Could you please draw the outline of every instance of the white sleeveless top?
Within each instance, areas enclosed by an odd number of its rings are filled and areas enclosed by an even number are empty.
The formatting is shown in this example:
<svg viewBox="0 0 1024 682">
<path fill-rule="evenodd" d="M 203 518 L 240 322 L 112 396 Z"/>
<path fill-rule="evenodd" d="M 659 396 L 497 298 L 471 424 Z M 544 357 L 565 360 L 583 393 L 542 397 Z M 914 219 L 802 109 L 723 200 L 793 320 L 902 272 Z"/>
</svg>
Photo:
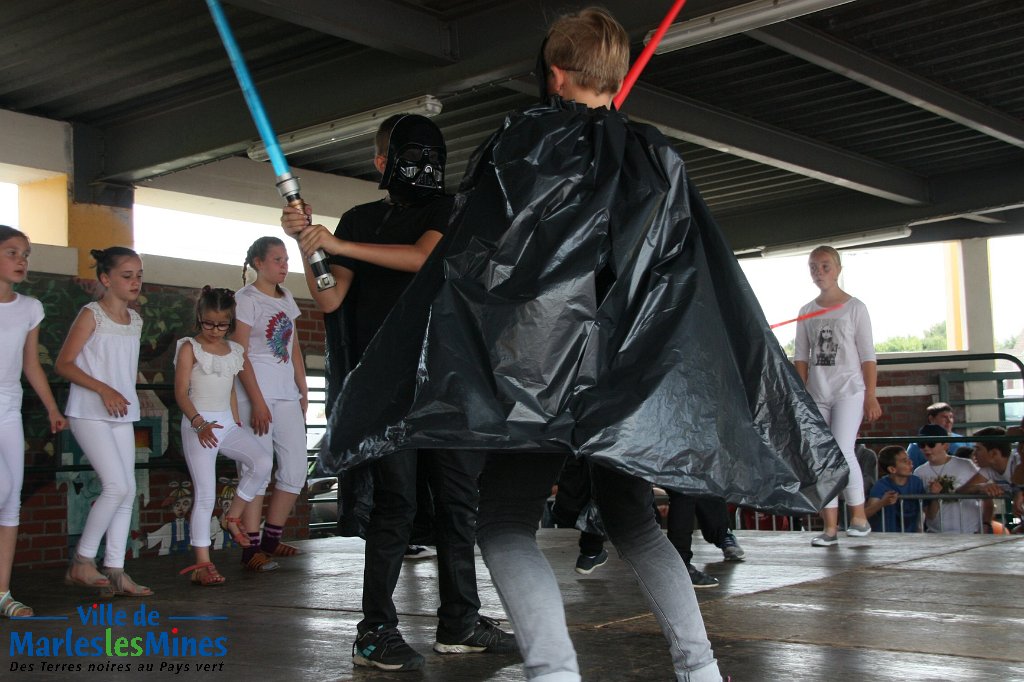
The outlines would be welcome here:
<svg viewBox="0 0 1024 682">
<path fill-rule="evenodd" d="M 126 416 L 113 418 L 107 411 L 98 393 L 75 384 L 71 384 L 65 415 L 69 417 L 117 422 L 134 422 L 140 419 L 139 399 L 136 390 L 141 333 L 143 322 L 138 313 L 129 309 L 130 323 L 119 324 L 108 317 L 97 301 L 83 306 L 92 312 L 96 323 L 96 328 L 75 359 L 75 365 L 92 377 L 107 384 L 120 393 L 129 403 Z"/>
<path fill-rule="evenodd" d="M 199 341 L 192 336 L 177 340 L 175 356 L 175 367 L 177 362 L 178 353 L 184 343 L 190 343 L 195 359 L 190 377 L 189 396 L 195 408 L 201 412 L 230 412 L 230 395 L 234 377 L 242 369 L 244 361 L 244 347 L 233 341 L 228 341 L 231 352 L 225 355 L 215 355 L 205 351 Z"/>
</svg>

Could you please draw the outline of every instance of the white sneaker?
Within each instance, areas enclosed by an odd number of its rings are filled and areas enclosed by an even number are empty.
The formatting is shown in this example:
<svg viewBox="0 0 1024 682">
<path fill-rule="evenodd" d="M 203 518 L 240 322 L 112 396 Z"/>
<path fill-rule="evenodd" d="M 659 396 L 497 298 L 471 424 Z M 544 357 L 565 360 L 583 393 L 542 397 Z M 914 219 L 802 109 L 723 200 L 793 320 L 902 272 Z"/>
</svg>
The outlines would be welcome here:
<svg viewBox="0 0 1024 682">
<path fill-rule="evenodd" d="M 838 544 L 838 540 L 837 535 L 830 535 L 823 533 L 813 538 L 810 545 L 817 547 L 833 546 Z"/>
<path fill-rule="evenodd" d="M 858 525 L 850 524 L 846 531 L 847 536 L 854 537 L 863 537 L 869 535 L 872 531 L 870 524 Z"/>
</svg>

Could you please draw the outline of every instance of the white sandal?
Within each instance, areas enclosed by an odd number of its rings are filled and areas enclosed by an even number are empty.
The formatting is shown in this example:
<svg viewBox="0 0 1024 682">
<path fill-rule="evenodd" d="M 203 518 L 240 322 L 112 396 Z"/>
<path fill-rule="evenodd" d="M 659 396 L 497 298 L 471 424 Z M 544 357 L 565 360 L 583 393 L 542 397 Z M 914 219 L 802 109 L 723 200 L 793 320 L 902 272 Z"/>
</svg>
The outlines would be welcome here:
<svg viewBox="0 0 1024 682">
<path fill-rule="evenodd" d="M 0 614 L 7 618 L 15 618 L 30 617 L 35 614 L 32 608 L 14 599 L 10 591 L 0 593 Z"/>
</svg>

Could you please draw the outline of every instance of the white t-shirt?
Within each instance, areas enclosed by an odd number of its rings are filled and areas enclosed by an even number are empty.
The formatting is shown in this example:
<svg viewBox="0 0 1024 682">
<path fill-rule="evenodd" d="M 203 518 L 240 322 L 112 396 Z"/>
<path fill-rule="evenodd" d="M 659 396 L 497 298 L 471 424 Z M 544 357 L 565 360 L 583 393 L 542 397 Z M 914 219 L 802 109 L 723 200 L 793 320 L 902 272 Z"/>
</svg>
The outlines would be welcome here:
<svg viewBox="0 0 1024 682">
<path fill-rule="evenodd" d="M 177 340 L 174 364 L 176 368 L 178 355 L 184 343 L 190 343 L 195 359 L 190 376 L 189 397 L 196 409 L 201 412 L 227 412 L 231 410 L 230 394 L 235 375 L 242 369 L 244 361 L 244 349 L 240 344 L 229 340 L 230 352 L 225 355 L 214 355 L 203 349 L 199 341 L 192 336 Z"/>
<path fill-rule="evenodd" d="M 113 418 L 107 411 L 98 393 L 71 383 L 65 416 L 70 417 L 118 422 L 132 422 L 140 420 L 140 407 L 136 389 L 141 333 L 143 322 L 138 313 L 129 309 L 130 322 L 126 324 L 117 323 L 108 317 L 98 302 L 92 302 L 83 307 L 94 315 L 96 327 L 75 360 L 75 365 L 92 377 L 107 384 L 120 393 L 129 403 L 126 416 Z"/>
<path fill-rule="evenodd" d="M 998 472 L 992 467 L 983 467 L 978 470 L 987 479 L 998 484 L 1012 484 L 1012 476 L 1014 472 L 1021 464 L 1021 459 L 1019 453 L 1013 452 L 1008 459 L 1007 467 L 1004 471 Z"/>
<path fill-rule="evenodd" d="M 925 519 L 925 528 L 932 532 L 955 533 L 977 533 L 982 531 L 981 500 L 964 500 L 959 502 L 942 502 L 940 513 L 933 519 Z M 929 462 L 916 468 L 913 474 L 922 479 L 927 491 L 931 482 L 941 477 L 951 476 L 954 481 L 954 490 L 964 485 L 977 474 L 978 470 L 970 460 L 951 456 L 945 464 L 934 466 Z"/>
<path fill-rule="evenodd" d="M 794 360 L 806 362 L 808 366 L 807 390 L 817 404 L 829 404 L 838 399 L 850 397 L 865 390 L 861 364 L 875 359 L 870 318 L 865 305 L 858 299 L 852 298 L 839 308 L 798 322 L 795 344 Z M 803 316 L 824 309 L 813 301 L 800 308 L 799 315 Z"/>
<path fill-rule="evenodd" d="M 298 400 L 301 395 L 295 380 L 292 352 L 294 348 L 295 321 L 301 313 L 290 292 L 281 286 L 282 297 L 267 296 L 250 283 L 235 293 L 237 319 L 252 328 L 248 339 L 237 339 L 247 346 L 248 355 L 264 398 L 282 400 Z M 236 382 L 239 399 L 248 399 L 240 382 Z"/>
<path fill-rule="evenodd" d="M 34 298 L 15 293 L 14 301 L 0 304 L 0 372 L 0 414 L 11 412 L 20 411 L 23 394 L 21 376 L 23 369 L 24 347 L 28 334 L 40 324 L 44 317 L 43 305 Z"/>
</svg>

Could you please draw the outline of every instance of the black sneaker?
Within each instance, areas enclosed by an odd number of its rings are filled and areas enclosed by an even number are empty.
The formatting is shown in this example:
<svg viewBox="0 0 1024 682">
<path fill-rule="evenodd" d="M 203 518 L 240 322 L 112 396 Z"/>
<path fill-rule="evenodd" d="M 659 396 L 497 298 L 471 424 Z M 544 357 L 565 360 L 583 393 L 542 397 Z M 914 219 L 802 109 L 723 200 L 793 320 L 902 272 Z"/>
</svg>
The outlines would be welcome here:
<svg viewBox="0 0 1024 682">
<path fill-rule="evenodd" d="M 436 551 L 426 546 L 418 545 L 408 545 L 404 554 L 404 560 L 419 560 L 432 558 L 436 556 Z"/>
<path fill-rule="evenodd" d="M 354 665 L 376 668 L 389 671 L 406 671 L 420 669 L 425 663 L 425 658 L 406 644 L 397 628 L 381 625 L 360 635 L 353 645 L 352 657 Z"/>
<path fill-rule="evenodd" d="M 726 534 L 725 538 L 722 543 L 718 547 L 722 550 L 725 561 L 744 561 L 745 553 L 734 536 L 731 532 Z"/>
<path fill-rule="evenodd" d="M 709 588 L 719 586 L 719 581 L 715 578 L 698 569 L 692 565 L 687 564 L 689 575 L 694 588 Z"/>
<path fill-rule="evenodd" d="M 444 654 L 469 653 L 488 653 L 505 654 L 518 653 L 518 648 L 514 635 L 503 631 L 498 626 L 498 621 L 493 619 L 481 616 L 472 633 L 460 641 L 456 642 L 442 642 L 440 638 L 433 645 L 434 651 Z"/>
<path fill-rule="evenodd" d="M 604 565 L 607 561 L 609 556 L 607 551 L 602 549 L 598 554 L 591 556 L 580 554 L 575 565 L 575 571 L 579 574 L 584 575 L 588 575 L 593 572 L 596 568 Z"/>
</svg>

